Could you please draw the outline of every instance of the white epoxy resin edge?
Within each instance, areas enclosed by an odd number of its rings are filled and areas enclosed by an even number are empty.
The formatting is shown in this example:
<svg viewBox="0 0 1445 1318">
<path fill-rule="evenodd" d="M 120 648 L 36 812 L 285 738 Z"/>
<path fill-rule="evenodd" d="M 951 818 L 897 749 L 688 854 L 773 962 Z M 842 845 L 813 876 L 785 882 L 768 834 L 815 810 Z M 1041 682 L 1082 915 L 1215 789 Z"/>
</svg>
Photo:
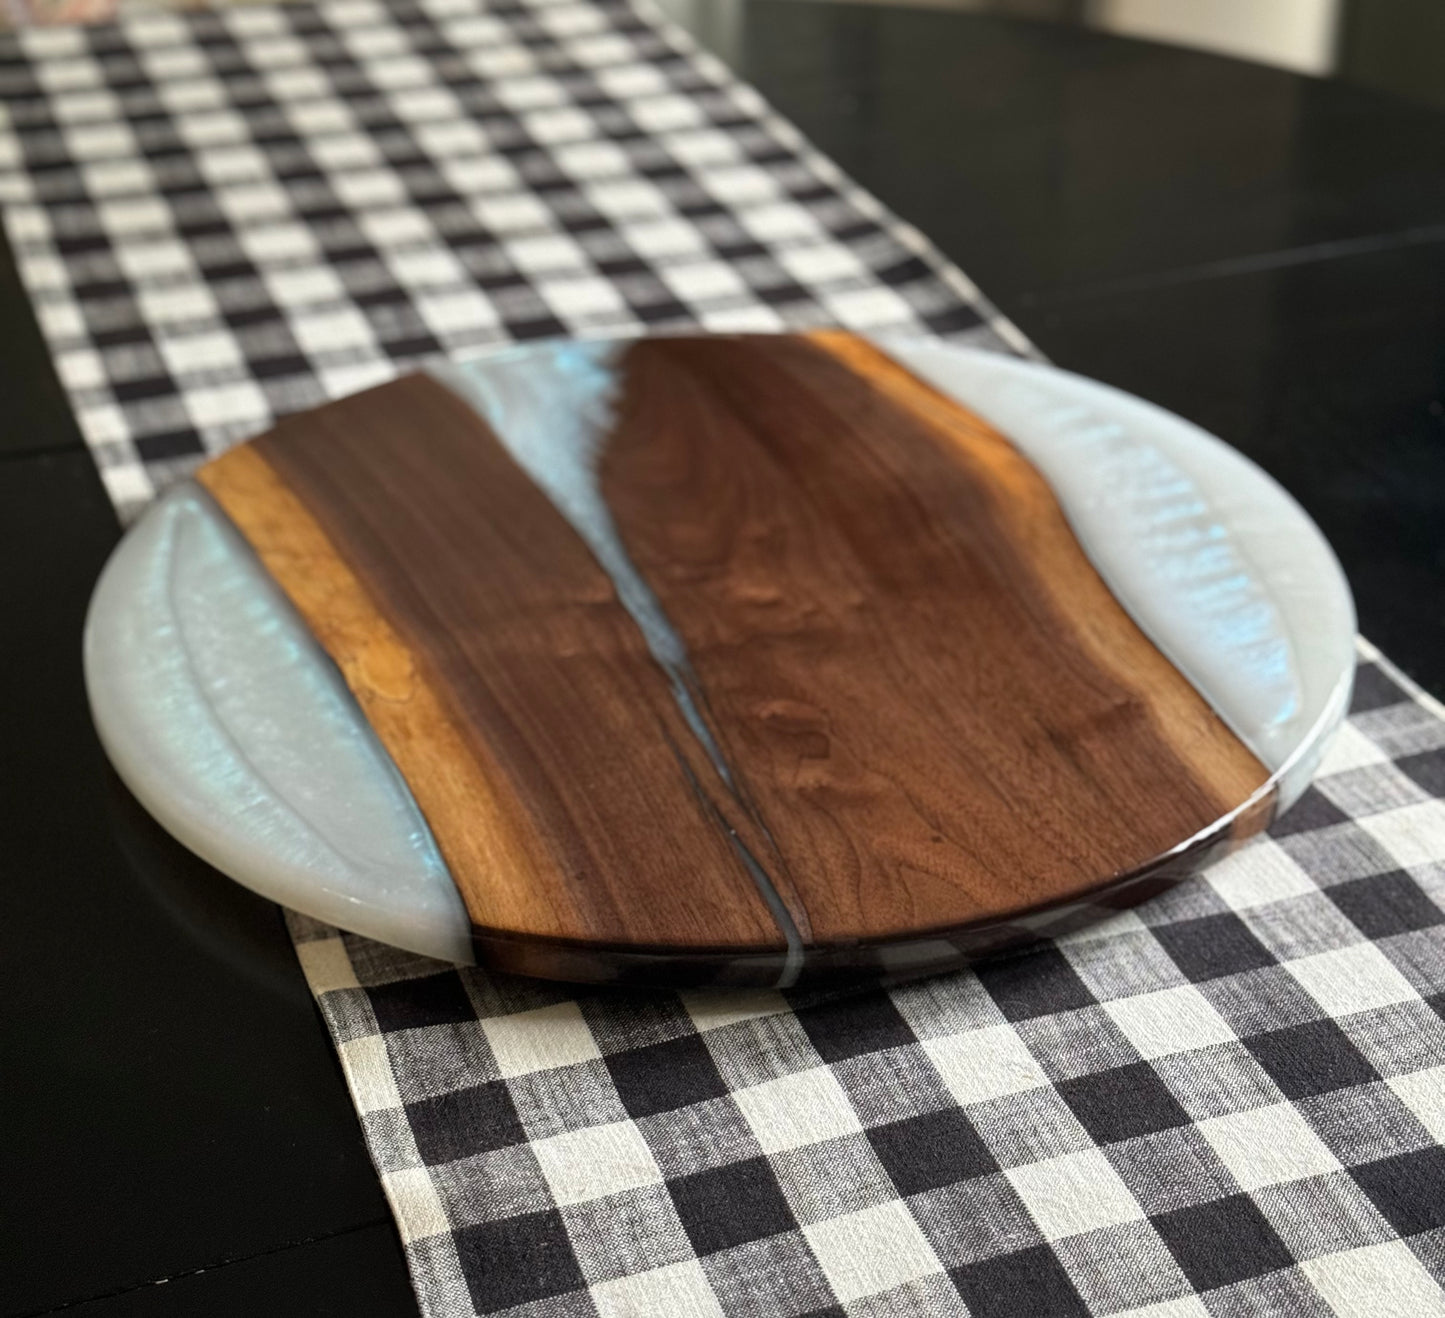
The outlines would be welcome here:
<svg viewBox="0 0 1445 1318">
<path fill-rule="evenodd" d="M 85 680 L 98 733 L 117 771 L 137 798 L 175 837 L 218 869 L 272 900 L 351 931 L 445 960 L 472 961 L 468 915 L 411 794 L 336 669 L 239 533 L 201 487 L 188 481 L 167 491 L 126 535 L 101 574 L 91 602 L 84 638 Z"/>
<path fill-rule="evenodd" d="M 268 897 L 345 929 L 443 960 L 472 960 L 467 915 L 414 800 L 335 668 L 240 536 L 201 487 L 186 482 L 163 495 L 122 540 L 96 586 L 84 637 L 86 682 L 97 727 L 115 768 L 144 806 L 181 842 L 232 877 Z M 1348 703 L 1354 664 L 1354 613 L 1339 564 L 1313 523 L 1275 482 L 1227 445 L 1171 414 L 1103 385 L 1047 367 L 929 341 L 887 338 L 879 343 L 898 360 L 1005 431 L 1048 478 L 1091 559 L 1134 619 L 1271 769 L 1284 805 L 1303 791 Z M 535 355 L 540 375 L 560 360 L 551 346 Z"/>
</svg>

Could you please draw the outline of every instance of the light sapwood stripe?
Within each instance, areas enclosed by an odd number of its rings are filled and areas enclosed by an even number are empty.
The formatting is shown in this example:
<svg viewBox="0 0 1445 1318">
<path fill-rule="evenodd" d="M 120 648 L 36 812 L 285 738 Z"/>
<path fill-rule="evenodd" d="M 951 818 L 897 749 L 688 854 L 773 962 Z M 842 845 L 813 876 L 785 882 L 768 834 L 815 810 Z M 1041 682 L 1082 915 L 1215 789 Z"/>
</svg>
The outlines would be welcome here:
<svg viewBox="0 0 1445 1318">
<path fill-rule="evenodd" d="M 395 720 L 346 661 L 347 640 L 328 613 L 354 613 L 353 605 L 293 555 L 262 555 L 344 673 L 419 802 L 477 928 L 500 935 L 579 941 L 636 948 L 717 947 L 773 952 L 785 941 L 738 849 L 746 825 L 718 808 L 705 759 L 690 742 L 667 685 L 603 573 L 574 532 L 511 460 L 481 418 L 452 392 L 426 376 L 414 376 L 294 418 L 250 443 L 274 478 L 254 502 L 279 502 L 276 513 L 235 517 L 251 543 L 287 544 L 291 524 L 306 521 L 308 544 L 320 537 L 370 604 L 368 623 L 382 622 L 413 682 L 442 718 L 433 745 L 426 726 Z"/>
<path fill-rule="evenodd" d="M 541 904 L 536 862 L 540 854 L 519 824 L 524 820 L 502 776 L 486 773 L 408 648 L 310 513 L 252 444 L 243 444 L 201 468 L 197 476 L 243 534 L 334 661 L 427 816 L 450 868 L 473 877 L 471 908 L 475 922 L 560 937 L 572 933 L 563 910 Z"/>
</svg>

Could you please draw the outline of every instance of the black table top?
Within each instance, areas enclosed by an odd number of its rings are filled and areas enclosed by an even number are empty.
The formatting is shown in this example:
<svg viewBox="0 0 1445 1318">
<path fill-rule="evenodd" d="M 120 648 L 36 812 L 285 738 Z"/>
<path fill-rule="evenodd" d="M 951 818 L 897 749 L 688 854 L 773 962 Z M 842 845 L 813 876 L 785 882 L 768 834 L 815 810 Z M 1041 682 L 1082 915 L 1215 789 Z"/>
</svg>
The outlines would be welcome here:
<svg viewBox="0 0 1445 1318">
<path fill-rule="evenodd" d="M 1058 363 L 1157 400 L 1230 440 L 1283 481 L 1333 540 L 1357 593 L 1362 630 L 1435 693 L 1445 695 L 1445 173 L 1445 114 L 1354 87 L 1072 29 L 935 10 L 744 0 L 733 27 L 702 36 L 864 186 L 928 234 Z M 4 1268 L 0 1270 L 0 1316 L 72 1309 L 78 1315 L 415 1313 L 402 1256 L 324 1028 L 317 1019 L 276 908 L 225 881 L 159 834 L 108 773 L 84 708 L 78 638 L 89 589 L 119 531 L 55 379 L 7 253 L 0 252 L 0 605 L 9 621 L 0 735 L 6 759 L 0 953 L 6 1020 Z"/>
</svg>

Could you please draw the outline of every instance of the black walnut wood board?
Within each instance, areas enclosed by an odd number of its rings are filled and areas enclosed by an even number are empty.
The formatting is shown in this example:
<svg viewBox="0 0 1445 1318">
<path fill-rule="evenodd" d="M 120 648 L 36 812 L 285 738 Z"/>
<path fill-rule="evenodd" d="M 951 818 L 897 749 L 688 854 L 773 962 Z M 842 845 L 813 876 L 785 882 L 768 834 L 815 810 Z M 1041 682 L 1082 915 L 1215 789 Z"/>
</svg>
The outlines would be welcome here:
<svg viewBox="0 0 1445 1318">
<path fill-rule="evenodd" d="M 567 978 L 763 979 L 854 968 L 923 969 L 1020 940 L 1038 911 L 1134 902 L 1269 821 L 1269 771 L 1133 622 L 1083 552 L 1046 480 L 1004 436 L 858 337 L 822 334 L 640 339 L 618 353 L 608 421 L 587 469 L 622 557 L 609 563 L 460 392 L 422 373 L 292 418 L 205 466 L 200 476 L 338 666 L 423 811 L 471 917 L 480 961 Z"/>
</svg>

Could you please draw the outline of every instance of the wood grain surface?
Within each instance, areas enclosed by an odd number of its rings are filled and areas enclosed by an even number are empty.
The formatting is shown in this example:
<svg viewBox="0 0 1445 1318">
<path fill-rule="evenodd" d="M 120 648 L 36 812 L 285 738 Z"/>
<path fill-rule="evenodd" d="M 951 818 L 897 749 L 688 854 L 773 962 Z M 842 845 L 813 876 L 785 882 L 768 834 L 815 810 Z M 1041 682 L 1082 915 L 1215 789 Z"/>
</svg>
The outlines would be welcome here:
<svg viewBox="0 0 1445 1318">
<path fill-rule="evenodd" d="M 1264 826 L 1268 772 L 1126 615 L 1080 549 L 1048 484 L 1005 438 L 862 341 L 842 334 L 641 339 L 620 354 L 612 419 L 595 476 L 618 538 L 685 657 L 666 665 L 588 544 L 466 400 L 421 374 L 294 418 L 204 467 L 200 478 L 259 553 L 333 658 L 413 790 L 467 904 L 483 956 L 505 966 L 575 978 L 608 978 L 611 965 L 676 978 L 688 964 L 744 967 L 734 977 L 765 979 L 813 966 L 910 963 L 865 950 L 916 947 L 934 961 L 1040 927 L 1030 912 L 1145 894 L 1150 876 L 1177 877 L 1207 849 Z"/>
</svg>

